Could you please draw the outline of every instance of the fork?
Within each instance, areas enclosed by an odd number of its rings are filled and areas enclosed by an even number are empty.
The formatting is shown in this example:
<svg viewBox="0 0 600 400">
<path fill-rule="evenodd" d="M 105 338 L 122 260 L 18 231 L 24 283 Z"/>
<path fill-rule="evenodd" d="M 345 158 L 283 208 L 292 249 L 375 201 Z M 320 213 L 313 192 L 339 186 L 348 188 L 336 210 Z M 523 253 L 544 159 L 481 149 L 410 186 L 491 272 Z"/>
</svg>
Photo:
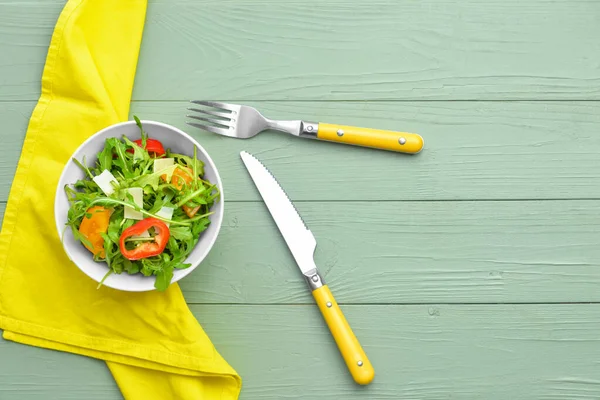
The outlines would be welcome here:
<svg viewBox="0 0 600 400">
<path fill-rule="evenodd" d="M 424 144 L 423 138 L 418 134 L 323 123 L 317 123 L 298 120 L 283 121 L 268 119 L 253 107 L 242 105 L 210 101 L 191 100 L 199 107 L 191 107 L 187 109 L 195 114 L 188 114 L 187 117 L 201 122 L 185 122 L 190 125 L 214 133 L 229 137 L 245 139 L 253 137 L 259 133 L 269 129 L 288 133 L 295 136 L 391 151 L 413 154 L 419 153 L 422 149 Z"/>
</svg>

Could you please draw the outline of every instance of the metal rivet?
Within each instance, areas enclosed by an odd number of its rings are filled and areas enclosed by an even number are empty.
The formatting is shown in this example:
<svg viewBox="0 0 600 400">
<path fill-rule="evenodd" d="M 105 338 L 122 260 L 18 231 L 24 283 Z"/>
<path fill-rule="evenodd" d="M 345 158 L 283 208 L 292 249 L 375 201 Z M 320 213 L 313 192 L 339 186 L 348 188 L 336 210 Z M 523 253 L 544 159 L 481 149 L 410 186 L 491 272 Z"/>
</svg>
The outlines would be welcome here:
<svg viewBox="0 0 600 400">
<path fill-rule="evenodd" d="M 404 137 L 400 137 L 398 141 L 400 145 L 404 145 L 406 143 L 406 139 Z"/>
<path fill-rule="evenodd" d="M 307 131 L 312 131 L 313 129 L 313 127 L 309 125 L 309 126 L 306 127 Z"/>
<path fill-rule="evenodd" d="M 337 135 L 341 137 L 342 135 L 343 137 L 344 131 L 342 129 L 338 129 L 340 130 L 337 130 Z"/>
<path fill-rule="evenodd" d="M 357 363 L 358 366 L 361 367 L 363 366 L 363 362 L 359 360 Z"/>
<path fill-rule="evenodd" d="M 313 275 L 315 276 L 311 276 L 313 277 L 311 278 L 313 282 L 318 282 L 319 278 L 317 275 Z"/>
<path fill-rule="evenodd" d="M 331 302 L 327 302 L 326 304 L 328 308 L 332 307 L 332 303 Z"/>
</svg>

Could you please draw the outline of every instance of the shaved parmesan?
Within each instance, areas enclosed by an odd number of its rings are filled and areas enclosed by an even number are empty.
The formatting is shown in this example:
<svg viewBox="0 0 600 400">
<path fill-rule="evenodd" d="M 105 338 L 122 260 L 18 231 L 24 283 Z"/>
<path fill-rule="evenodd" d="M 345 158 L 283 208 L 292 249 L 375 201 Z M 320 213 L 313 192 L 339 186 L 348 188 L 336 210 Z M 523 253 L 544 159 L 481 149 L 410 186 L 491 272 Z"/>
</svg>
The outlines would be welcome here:
<svg viewBox="0 0 600 400">
<path fill-rule="evenodd" d="M 118 183 L 116 179 L 111 172 L 105 169 L 100 175 L 93 177 L 93 180 L 107 196 L 110 196 L 115 190 L 111 182 Z"/>
<path fill-rule="evenodd" d="M 136 188 L 130 188 L 126 190 L 131 194 L 133 198 L 133 202 L 138 206 L 143 209 L 143 189 L 135 187 Z M 128 219 L 141 220 L 144 218 L 142 213 L 127 205 L 124 210 L 124 218 Z"/>
<path fill-rule="evenodd" d="M 161 159 L 156 159 L 153 166 L 154 168 L 153 172 L 157 172 L 161 170 L 169 167 L 173 165 L 174 163 L 174 158 L 159 158 Z"/>
<path fill-rule="evenodd" d="M 154 161 L 153 168 L 153 172 L 155 173 L 166 169 L 174 165 L 174 158 L 163 158 L 161 159 L 157 159 Z M 168 171 L 165 171 L 165 175 L 167 175 L 167 181 L 170 180 L 171 176 L 173 172 L 173 169 L 172 169 Z"/>
<path fill-rule="evenodd" d="M 170 207 L 163 207 L 155 214 L 158 216 L 166 219 L 171 220 L 173 215 L 174 209 Z M 162 221 L 168 226 L 170 225 L 169 222 Z"/>
</svg>

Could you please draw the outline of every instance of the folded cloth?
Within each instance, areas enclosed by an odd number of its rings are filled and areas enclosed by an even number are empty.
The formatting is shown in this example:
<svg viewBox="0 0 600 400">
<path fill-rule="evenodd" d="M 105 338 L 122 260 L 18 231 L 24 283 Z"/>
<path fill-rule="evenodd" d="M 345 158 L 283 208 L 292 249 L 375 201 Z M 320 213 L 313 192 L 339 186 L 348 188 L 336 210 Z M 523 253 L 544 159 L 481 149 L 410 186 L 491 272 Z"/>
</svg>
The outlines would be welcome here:
<svg viewBox="0 0 600 400">
<path fill-rule="evenodd" d="M 6 339 L 26 344 L 79 354 L 105 360 L 126 399 L 237 399 L 241 388 L 241 378 L 219 354 L 188 308 L 178 285 L 174 284 L 165 292 L 124 292 L 102 287 L 83 274 L 65 255 L 54 223 L 53 206 L 57 183 L 63 167 L 76 148 L 89 136 L 107 126 L 127 119 L 146 11 L 146 0 L 69 0 L 59 18 L 52 37 L 42 78 L 42 93 L 31 118 L 9 198 L 0 235 L 0 326 Z"/>
</svg>

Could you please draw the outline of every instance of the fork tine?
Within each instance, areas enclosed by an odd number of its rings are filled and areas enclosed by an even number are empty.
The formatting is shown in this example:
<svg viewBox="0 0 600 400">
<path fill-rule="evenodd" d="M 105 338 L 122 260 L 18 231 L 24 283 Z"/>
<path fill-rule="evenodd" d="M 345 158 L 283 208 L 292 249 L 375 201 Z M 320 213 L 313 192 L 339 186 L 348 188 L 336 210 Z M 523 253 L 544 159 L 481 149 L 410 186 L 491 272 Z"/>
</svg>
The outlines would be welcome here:
<svg viewBox="0 0 600 400">
<path fill-rule="evenodd" d="M 236 110 L 235 109 L 234 105 L 226 103 L 223 103 L 211 101 L 204 101 L 192 100 L 191 102 L 195 104 L 203 105 L 211 107 L 216 108 L 232 111 Z"/>
<path fill-rule="evenodd" d="M 224 118 L 231 119 L 232 114 L 230 113 L 224 113 L 216 111 L 199 109 L 197 108 L 186 108 L 190 111 L 192 111 L 207 114 L 212 116 L 216 116 Z"/>
<path fill-rule="evenodd" d="M 209 126 L 201 124 L 189 122 L 186 122 L 188 125 L 205 130 L 210 132 L 227 136 L 235 136 L 231 133 L 234 132 L 228 129 L 220 128 L 212 126 Z"/>
<path fill-rule="evenodd" d="M 217 119 L 209 118 L 201 116 L 190 115 L 186 115 L 186 117 L 206 122 L 217 125 L 220 125 L 216 127 L 228 127 L 232 126 L 230 121 L 229 120 Z"/>
</svg>

